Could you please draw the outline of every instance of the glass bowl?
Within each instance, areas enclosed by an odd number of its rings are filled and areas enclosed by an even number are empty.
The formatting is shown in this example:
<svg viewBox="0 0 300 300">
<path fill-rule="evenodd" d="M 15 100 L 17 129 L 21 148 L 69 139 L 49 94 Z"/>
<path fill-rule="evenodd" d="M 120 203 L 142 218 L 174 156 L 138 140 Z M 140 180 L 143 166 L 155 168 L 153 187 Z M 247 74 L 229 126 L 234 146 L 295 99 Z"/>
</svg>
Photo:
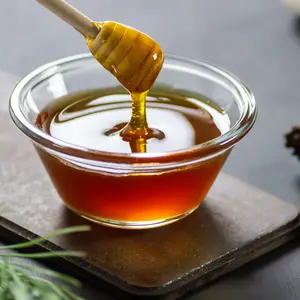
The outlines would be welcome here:
<svg viewBox="0 0 300 300">
<path fill-rule="evenodd" d="M 35 121 L 40 112 L 53 100 L 83 91 L 112 88 L 120 86 L 114 77 L 99 65 L 90 54 L 82 54 L 61 59 L 42 66 L 30 73 L 19 82 L 12 93 L 10 101 L 10 114 L 15 124 L 33 143 L 58 193 L 66 206 L 86 219 L 108 226 L 131 229 L 141 229 L 162 226 L 178 220 L 188 215 L 196 209 L 205 198 L 233 147 L 252 127 L 256 119 L 257 111 L 253 94 L 242 82 L 227 72 L 209 64 L 178 56 L 167 54 L 163 67 L 152 90 L 160 89 L 190 97 L 195 94 L 203 96 L 226 113 L 230 122 L 230 129 L 218 137 L 204 143 L 175 151 L 160 153 L 123 153 L 99 151 L 76 145 L 54 137 L 37 127 Z"/>
</svg>

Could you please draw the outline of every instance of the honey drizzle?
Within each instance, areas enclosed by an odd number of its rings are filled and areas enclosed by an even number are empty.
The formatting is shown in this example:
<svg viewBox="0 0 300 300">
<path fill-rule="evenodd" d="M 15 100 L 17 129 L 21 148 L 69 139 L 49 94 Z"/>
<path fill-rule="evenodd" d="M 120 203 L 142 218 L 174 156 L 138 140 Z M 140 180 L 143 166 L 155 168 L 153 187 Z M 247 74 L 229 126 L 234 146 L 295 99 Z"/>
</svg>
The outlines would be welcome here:
<svg viewBox="0 0 300 300">
<path fill-rule="evenodd" d="M 101 65 L 115 76 L 118 80 L 130 93 L 132 100 L 132 114 L 130 122 L 123 128 L 123 124 L 118 124 L 105 133 L 108 135 L 113 134 L 120 130 L 120 135 L 124 140 L 129 142 L 132 152 L 146 152 L 147 139 L 152 138 L 162 139 L 165 137 L 164 133 L 157 129 L 153 129 L 148 127 L 146 115 L 146 99 L 148 91 L 152 86 L 160 71 L 164 60 L 164 55 L 159 45 L 153 40 L 145 34 L 125 25 L 110 21 L 100 23 L 94 22 L 93 24 L 101 31 L 96 38 L 86 37 L 87 44 L 94 57 Z"/>
</svg>

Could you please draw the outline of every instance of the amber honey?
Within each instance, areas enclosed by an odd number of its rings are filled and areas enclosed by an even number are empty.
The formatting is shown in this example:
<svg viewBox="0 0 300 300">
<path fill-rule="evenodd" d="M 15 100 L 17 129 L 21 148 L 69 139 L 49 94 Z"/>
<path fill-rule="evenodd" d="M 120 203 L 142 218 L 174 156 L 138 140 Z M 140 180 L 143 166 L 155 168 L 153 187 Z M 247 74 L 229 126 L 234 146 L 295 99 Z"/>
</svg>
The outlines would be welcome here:
<svg viewBox="0 0 300 300">
<path fill-rule="evenodd" d="M 173 168 L 174 170 L 128 174 L 111 174 L 87 169 L 79 164 L 69 163 L 38 149 L 39 154 L 60 196 L 68 206 L 80 214 L 93 220 L 131 223 L 140 222 L 157 222 L 175 218 L 191 211 L 198 206 L 205 197 L 227 157 L 228 152 L 190 167 Z M 107 90 L 89 91 L 71 95 L 51 102 L 40 114 L 37 119 L 37 126 L 52 136 L 63 141 L 92 150 L 124 154 L 133 152 L 130 141 L 120 138 L 121 128 L 126 125 L 131 115 L 131 99 L 127 91 L 113 90 Z M 162 139 L 153 138 L 146 141 L 145 151 L 150 155 L 157 153 L 167 153 L 192 147 L 215 138 L 229 130 L 229 119 L 226 113 L 203 98 L 191 99 L 175 93 L 159 91 L 151 91 L 147 99 L 147 116 L 150 127 L 157 128 L 165 134 Z M 156 164 L 154 155 L 153 164 Z"/>
<path fill-rule="evenodd" d="M 151 90 L 153 85 L 163 66 L 164 54 L 159 45 L 147 35 L 135 29 L 116 22 L 93 23 L 100 31 L 96 37 L 86 37 L 87 46 L 96 60 L 118 80 L 127 91 L 89 91 L 71 95 L 51 102 L 37 117 L 36 125 L 50 135 L 71 145 L 79 146 L 91 151 L 120 154 L 146 154 L 153 155 L 150 165 L 159 165 L 159 160 L 155 160 L 155 153 L 168 153 L 189 148 L 214 139 L 230 129 L 229 118 L 223 111 L 204 99 L 192 100 L 175 93 Z M 180 167 L 140 172 L 124 172 L 115 167 L 113 172 L 58 158 L 37 148 L 47 170 L 60 196 L 70 208 L 85 217 L 101 223 L 127 227 L 158 225 L 174 221 L 193 211 L 205 197 L 227 156 L 226 153 L 190 166 L 184 164 Z M 114 163 L 123 163 L 115 160 Z"/>
<path fill-rule="evenodd" d="M 68 207 L 82 216 L 100 224 L 122 228 L 149 228 L 165 225 L 180 219 L 192 212 L 204 199 L 232 148 L 253 126 L 257 114 L 253 94 L 241 82 L 219 68 L 189 59 L 164 54 L 160 46 L 149 36 L 131 27 L 112 21 L 90 23 L 88 27 L 95 26 L 94 30 L 88 30 L 91 37 L 82 32 L 92 56 L 80 55 L 50 63 L 29 74 L 16 86 L 10 100 L 10 113 L 17 127 L 32 140 L 59 194 Z M 92 90 L 101 87 L 111 87 L 115 78 L 124 87 L 102 90 Z M 160 85 L 164 84 L 164 89 L 152 88 L 158 76 Z M 194 93 L 201 93 L 213 98 L 215 102 Z M 217 104 L 227 110 L 228 115 Z"/>
<path fill-rule="evenodd" d="M 132 103 L 132 112 L 129 124 L 122 123 L 115 126 L 110 133 L 119 132 L 121 137 L 125 140 L 128 141 L 133 152 L 146 152 L 146 141 L 151 138 L 164 139 L 164 133 L 158 129 L 148 127 L 146 112 L 146 98 L 148 93 L 156 79 L 163 65 L 164 59 L 164 54 L 160 46 L 149 36 L 131 27 L 112 21 L 94 22 L 94 26 L 98 28 L 101 32 L 95 37 L 86 37 L 87 46 L 97 61 L 116 78 L 131 95 Z"/>
</svg>

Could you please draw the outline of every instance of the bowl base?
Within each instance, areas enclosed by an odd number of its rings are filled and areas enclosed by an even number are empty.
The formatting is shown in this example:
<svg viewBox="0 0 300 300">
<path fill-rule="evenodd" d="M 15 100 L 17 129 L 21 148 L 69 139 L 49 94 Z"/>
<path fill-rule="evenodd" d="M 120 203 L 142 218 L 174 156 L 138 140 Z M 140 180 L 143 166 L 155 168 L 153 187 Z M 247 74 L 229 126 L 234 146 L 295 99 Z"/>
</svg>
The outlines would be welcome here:
<svg viewBox="0 0 300 300">
<path fill-rule="evenodd" d="M 112 220 L 104 218 L 87 215 L 82 213 L 70 206 L 65 204 L 69 209 L 77 215 L 92 222 L 103 226 L 122 229 L 147 229 L 161 227 L 178 221 L 186 217 L 195 211 L 200 205 L 198 205 L 195 207 L 186 212 L 169 218 L 147 221 L 124 221 Z"/>
</svg>

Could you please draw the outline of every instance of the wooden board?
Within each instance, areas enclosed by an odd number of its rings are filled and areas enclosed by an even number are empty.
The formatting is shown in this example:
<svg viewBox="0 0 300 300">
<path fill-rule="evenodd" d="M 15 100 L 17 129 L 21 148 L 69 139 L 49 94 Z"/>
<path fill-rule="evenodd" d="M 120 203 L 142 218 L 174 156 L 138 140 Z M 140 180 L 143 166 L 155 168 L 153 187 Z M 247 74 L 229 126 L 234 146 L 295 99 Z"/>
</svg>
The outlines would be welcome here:
<svg viewBox="0 0 300 300">
<path fill-rule="evenodd" d="M 152 296 L 167 299 L 175 299 L 196 288 L 279 246 L 295 236 L 298 225 L 298 212 L 295 207 L 225 174 L 221 174 L 203 205 L 190 216 L 179 222 L 162 228 L 142 231 L 128 231 L 106 228 L 94 224 L 91 232 L 56 238 L 41 246 L 50 251 L 60 249 L 85 251 L 88 255 L 82 259 L 60 259 L 55 261 L 74 273 L 92 281 L 102 288 L 118 294 L 118 298 L 134 295 L 145 297 Z M 7 113 L 0 113 L 0 203 L 5 203 L 8 207 L 0 221 L 1 233 L 14 240 L 31 239 L 37 235 L 43 235 L 62 227 L 90 223 L 76 216 L 64 207 L 51 184 L 31 144 L 19 133 L 10 120 Z"/>
</svg>

